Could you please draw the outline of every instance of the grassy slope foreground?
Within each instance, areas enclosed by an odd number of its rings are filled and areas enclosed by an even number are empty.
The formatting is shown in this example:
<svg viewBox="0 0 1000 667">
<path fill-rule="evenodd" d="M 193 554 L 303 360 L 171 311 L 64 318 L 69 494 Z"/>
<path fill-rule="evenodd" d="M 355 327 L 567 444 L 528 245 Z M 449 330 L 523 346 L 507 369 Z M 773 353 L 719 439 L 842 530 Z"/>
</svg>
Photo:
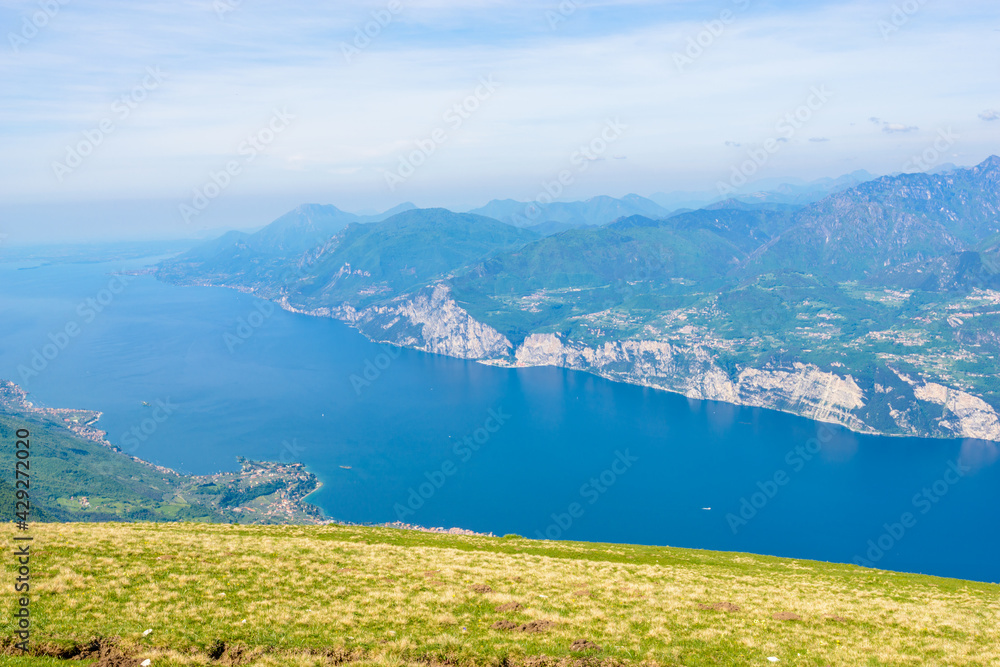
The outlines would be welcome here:
<svg viewBox="0 0 1000 667">
<path fill-rule="evenodd" d="M 35 656 L 0 655 L 0 663 L 13 666 L 56 665 L 73 656 L 87 664 L 103 651 L 102 665 L 136 665 L 148 658 L 153 666 L 228 664 L 257 665 L 398 664 L 451 665 L 768 665 L 771 656 L 781 665 L 1000 665 L 1000 586 L 769 557 L 665 548 L 432 535 L 382 528 L 181 524 L 39 524 L 34 526 L 33 595 Z M 12 558 L 2 560 L 5 580 L 13 581 Z M 12 544 L 13 525 L 1 528 L 4 544 Z M 11 619 L 13 595 L 6 595 L 3 616 Z M 9 642 L 11 621 L 5 620 L 3 638 Z"/>
</svg>

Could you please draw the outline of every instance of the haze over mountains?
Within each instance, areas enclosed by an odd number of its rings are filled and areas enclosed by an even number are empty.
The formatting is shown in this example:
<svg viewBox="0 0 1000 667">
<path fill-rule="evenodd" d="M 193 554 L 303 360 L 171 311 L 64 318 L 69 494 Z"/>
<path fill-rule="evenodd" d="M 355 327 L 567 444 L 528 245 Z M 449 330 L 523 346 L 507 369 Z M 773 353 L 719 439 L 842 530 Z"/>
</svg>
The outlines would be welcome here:
<svg viewBox="0 0 1000 667">
<path fill-rule="evenodd" d="M 726 183 L 726 192 L 730 189 L 735 190 L 728 196 L 721 194 L 718 187 L 712 190 L 663 193 L 659 192 L 651 195 L 650 199 L 667 209 L 700 208 L 731 197 L 744 202 L 794 204 L 804 205 L 817 201 L 830 194 L 844 190 L 870 180 L 875 180 L 876 176 L 865 170 L 858 170 L 836 178 L 823 178 L 808 182 L 790 182 L 786 179 L 762 179 L 742 187 L 736 187 Z"/>
<path fill-rule="evenodd" d="M 671 211 L 650 200 L 635 194 L 631 194 L 619 199 L 606 196 L 593 197 L 585 201 L 544 203 L 538 202 L 521 202 L 514 200 L 493 200 L 483 207 L 471 210 L 470 213 L 491 217 L 511 225 L 536 229 L 548 224 L 551 231 L 562 231 L 573 227 L 603 225 L 623 217 L 638 214 L 653 217 L 663 217 L 669 215 Z"/>
<path fill-rule="evenodd" d="M 495 219 L 510 225 L 529 229 L 544 236 L 580 227 L 605 225 L 627 216 L 638 215 L 656 219 L 698 208 L 728 208 L 766 204 L 802 206 L 875 177 L 862 170 L 837 178 L 828 178 L 806 183 L 790 183 L 783 179 L 760 180 L 729 197 L 721 196 L 717 190 L 666 194 L 658 193 L 648 198 L 632 193 L 622 197 L 598 196 L 582 201 L 528 202 L 511 199 L 495 200 L 466 212 Z M 379 214 L 361 214 L 344 211 L 330 204 L 303 204 L 272 222 L 261 235 L 236 230 L 226 234 L 229 241 L 255 236 L 254 244 L 283 246 L 292 241 L 304 250 L 352 223 L 379 222 L 399 213 L 418 208 L 413 203 L 405 202 Z"/>
<path fill-rule="evenodd" d="M 901 174 L 850 185 L 860 174 L 814 186 L 812 191 L 727 200 L 699 210 L 676 212 L 636 195 L 537 206 L 529 219 L 521 202 L 494 201 L 470 213 L 413 209 L 367 221 L 330 207 L 302 206 L 255 234 L 231 234 L 162 264 L 159 277 L 173 282 L 235 286 L 278 301 L 288 309 L 346 320 L 372 339 L 502 365 L 558 365 L 703 398 L 785 410 L 871 432 L 1000 440 L 1000 387 L 996 374 L 1000 336 L 1000 158 L 992 157 L 976 167 L 931 174 Z M 825 186 L 833 192 L 807 204 L 779 199 L 818 196 Z"/>
</svg>

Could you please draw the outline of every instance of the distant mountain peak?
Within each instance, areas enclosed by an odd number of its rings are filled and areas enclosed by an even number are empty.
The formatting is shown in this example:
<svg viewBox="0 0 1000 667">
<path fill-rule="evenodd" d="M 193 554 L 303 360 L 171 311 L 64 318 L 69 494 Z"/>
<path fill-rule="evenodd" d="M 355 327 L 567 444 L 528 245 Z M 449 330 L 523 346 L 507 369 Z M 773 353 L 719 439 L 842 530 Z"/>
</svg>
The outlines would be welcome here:
<svg viewBox="0 0 1000 667">
<path fill-rule="evenodd" d="M 331 213 L 335 212 L 340 213 L 345 213 L 344 211 L 333 205 L 328 204 L 308 203 L 304 203 L 296 207 L 291 213 L 307 213 L 324 212 Z"/>
<path fill-rule="evenodd" d="M 973 169 L 975 171 L 980 173 L 986 171 L 1000 171 L 1000 158 L 996 155 L 991 155 Z"/>
<path fill-rule="evenodd" d="M 487 216 L 518 227 L 530 227 L 545 223 L 559 223 L 564 229 L 566 225 L 575 227 L 598 226 L 608 224 L 622 217 L 635 214 L 662 218 L 670 212 L 655 202 L 632 193 L 622 198 L 617 198 L 606 195 L 598 195 L 583 201 L 558 201 L 546 203 L 534 202 L 520 202 L 510 199 L 500 200 L 494 199 L 484 206 L 468 212 Z"/>
<path fill-rule="evenodd" d="M 411 202 L 405 202 L 386 210 L 377 216 L 366 216 L 369 217 L 376 217 L 384 219 L 393 215 L 418 208 L 416 205 Z"/>
<path fill-rule="evenodd" d="M 657 227 L 664 224 L 662 220 L 655 220 L 639 214 L 628 216 L 624 216 L 607 225 L 608 228 L 618 230 L 625 230 L 640 227 Z"/>
</svg>

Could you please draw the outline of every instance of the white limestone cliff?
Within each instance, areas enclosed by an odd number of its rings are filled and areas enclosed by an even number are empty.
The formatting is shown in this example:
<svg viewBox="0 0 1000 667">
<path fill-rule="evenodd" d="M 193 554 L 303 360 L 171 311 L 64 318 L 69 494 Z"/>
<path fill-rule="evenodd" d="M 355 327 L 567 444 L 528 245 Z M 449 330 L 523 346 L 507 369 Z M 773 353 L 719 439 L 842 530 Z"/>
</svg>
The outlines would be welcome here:
<svg viewBox="0 0 1000 667">
<path fill-rule="evenodd" d="M 357 309 L 349 305 L 306 311 L 299 310 L 284 300 L 278 303 L 288 310 L 339 319 L 355 327 L 372 340 L 500 366 L 555 366 L 590 372 L 612 380 L 662 389 L 695 399 L 720 401 L 787 412 L 825 422 L 838 423 L 858 432 L 886 432 L 868 421 L 864 408 L 877 394 L 889 394 L 888 388 L 876 385 L 870 398 L 851 374 L 826 371 L 814 365 L 798 363 L 785 367 L 741 368 L 735 378 L 717 363 L 718 352 L 707 345 L 680 341 L 642 340 L 609 341 L 593 346 L 566 340 L 554 333 L 530 334 L 516 349 L 502 333 L 475 319 L 455 302 L 446 286 L 440 284 L 386 305 Z M 912 388 L 916 400 L 944 407 L 940 417 L 933 417 L 930 426 L 935 435 L 1000 441 L 1000 416 L 986 401 L 971 394 L 920 379 L 897 375 Z M 928 435 L 926 427 L 920 427 L 919 404 L 887 409 L 897 428 L 894 435 Z"/>
<path fill-rule="evenodd" d="M 791 412 L 822 421 L 841 423 L 855 430 L 873 431 L 851 411 L 865 406 L 864 393 L 851 376 L 842 377 L 810 365 L 796 364 L 790 369 L 743 369 L 735 380 L 716 364 L 713 351 L 700 345 L 676 345 L 662 341 L 623 341 L 609 342 L 595 348 L 565 342 L 556 334 L 532 334 L 515 351 L 515 364 L 519 366 L 551 365 L 589 371 L 611 379 L 661 388 L 696 399 L 714 400 Z"/>
<path fill-rule="evenodd" d="M 374 306 L 358 310 L 347 304 L 329 311 L 330 315 L 350 324 L 374 340 L 464 359 L 486 359 L 508 355 L 512 345 L 508 339 L 493 328 L 474 319 L 452 299 L 447 287 L 441 284 L 386 306 Z"/>
</svg>

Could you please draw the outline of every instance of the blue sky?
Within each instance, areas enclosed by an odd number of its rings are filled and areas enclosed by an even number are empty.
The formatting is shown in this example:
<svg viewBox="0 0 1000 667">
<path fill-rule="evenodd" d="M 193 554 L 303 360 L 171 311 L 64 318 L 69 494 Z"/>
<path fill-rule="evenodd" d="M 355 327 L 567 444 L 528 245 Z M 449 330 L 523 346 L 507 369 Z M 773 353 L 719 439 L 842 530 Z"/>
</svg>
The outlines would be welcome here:
<svg viewBox="0 0 1000 667">
<path fill-rule="evenodd" d="M 1000 150 L 1000 8 L 994 0 L 879 2 L 635 1 L 402 0 L 344 3 L 249 0 L 110 1 L 104 0 L 0 0 L 0 231 L 11 239 L 185 236 L 220 227 L 256 227 L 301 202 L 331 203 L 347 210 L 384 209 L 408 199 L 420 206 L 474 207 L 494 198 L 533 199 L 564 172 L 571 174 L 562 198 L 715 189 L 768 143 L 773 148 L 749 178 L 818 178 L 863 169 L 878 173 L 915 170 L 945 162 L 971 165 Z M 913 163 L 943 134 L 953 137 L 930 163 Z M 212 198 L 188 220 L 178 213 L 181 204 L 194 205 L 207 186 Z M 610 121 L 624 128 L 612 141 L 598 141 Z M 353 40 L 367 26 L 372 35 L 368 44 Z M 247 146 L 247 137 L 257 137 L 260 150 Z"/>
</svg>

